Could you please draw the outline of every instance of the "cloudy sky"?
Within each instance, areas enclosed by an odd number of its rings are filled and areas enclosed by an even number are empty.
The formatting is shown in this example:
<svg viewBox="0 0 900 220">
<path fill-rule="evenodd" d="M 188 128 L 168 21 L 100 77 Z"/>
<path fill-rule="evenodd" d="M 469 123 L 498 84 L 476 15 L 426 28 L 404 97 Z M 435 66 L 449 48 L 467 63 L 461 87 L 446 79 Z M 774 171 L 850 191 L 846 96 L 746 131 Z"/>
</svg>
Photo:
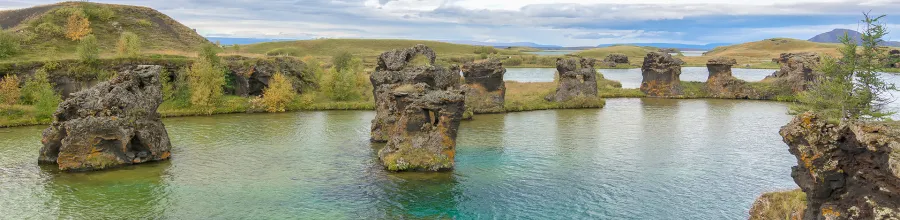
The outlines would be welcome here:
<svg viewBox="0 0 900 220">
<path fill-rule="evenodd" d="M 776 37 L 807 39 L 819 33 L 837 28 L 858 29 L 863 11 L 889 15 L 884 21 L 890 29 L 900 33 L 900 0 L 625 0 L 257 0 L 104 0 L 95 2 L 140 5 L 155 8 L 207 36 L 229 37 L 307 39 L 312 38 L 388 38 L 442 40 L 463 40 L 493 42 L 529 42 L 568 46 L 583 46 L 616 43 L 684 43 L 693 44 L 746 42 Z M 0 0 L 0 8 L 13 9 L 56 2 L 43 0 Z M 890 34 L 890 40 L 900 40 L 900 34 Z"/>
</svg>

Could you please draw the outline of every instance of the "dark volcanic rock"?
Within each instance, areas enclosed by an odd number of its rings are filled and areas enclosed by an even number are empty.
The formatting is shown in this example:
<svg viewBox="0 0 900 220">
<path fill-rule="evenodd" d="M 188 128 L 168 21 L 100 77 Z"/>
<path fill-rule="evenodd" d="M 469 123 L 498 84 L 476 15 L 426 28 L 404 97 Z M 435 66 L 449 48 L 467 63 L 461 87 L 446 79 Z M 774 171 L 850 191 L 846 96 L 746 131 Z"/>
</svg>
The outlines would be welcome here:
<svg viewBox="0 0 900 220">
<path fill-rule="evenodd" d="M 772 59 L 774 60 L 772 61 L 780 64 L 781 68 L 770 76 L 765 78 L 768 80 L 782 80 L 790 84 L 793 92 L 798 92 L 805 91 L 810 83 L 822 74 L 815 71 L 815 70 L 820 63 L 820 59 L 819 55 L 813 52 L 804 52 L 802 53 L 782 53 L 779 58 Z"/>
<path fill-rule="evenodd" d="M 454 66 L 452 71 L 445 68 L 434 65 L 435 53 L 429 48 L 421 44 L 411 48 L 386 52 L 379 57 L 378 66 L 370 78 L 373 85 L 376 104 L 376 117 L 372 123 L 372 142 L 388 142 L 378 154 L 386 169 L 394 171 L 418 170 L 431 171 L 452 169 L 455 152 L 455 141 L 457 130 L 465 108 L 465 93 L 460 87 L 459 68 Z M 423 66 L 409 66 L 408 64 L 417 55 L 424 55 L 430 63 Z M 488 86 L 498 90 L 497 86 Z"/>
<path fill-rule="evenodd" d="M 680 81 L 681 67 L 683 63 L 680 59 L 674 58 L 669 53 L 651 52 L 645 57 L 642 68 L 642 74 L 643 78 L 640 90 L 649 96 L 654 97 L 666 97 L 682 95 L 682 89 Z"/>
<path fill-rule="evenodd" d="M 597 72 L 594 66 L 596 60 L 591 58 L 557 58 L 557 71 L 559 82 L 555 93 L 548 95 L 545 99 L 549 101 L 560 102 L 568 101 L 578 97 L 598 97 Z"/>
<path fill-rule="evenodd" d="M 780 133 L 785 143 L 789 145 L 789 150 L 797 159 L 798 165 L 793 167 L 792 176 L 795 181 L 806 194 L 808 205 L 803 219 L 900 219 L 900 163 L 900 132 L 892 126 L 882 123 L 851 123 L 837 124 L 831 123 L 810 113 L 805 113 L 794 118 L 792 122 L 782 128 Z"/>
<path fill-rule="evenodd" d="M 759 94 L 749 87 L 745 81 L 736 78 L 732 76 L 732 66 L 736 64 L 735 58 L 716 57 L 707 61 L 707 66 L 709 74 L 706 84 L 706 88 L 709 95 L 717 98 L 760 99 Z"/>
<path fill-rule="evenodd" d="M 503 112 L 506 88 L 503 79 L 506 70 L 499 60 L 493 59 L 475 62 L 471 62 L 464 64 L 461 70 L 464 76 L 466 84 L 466 106 L 475 113 L 490 113 Z"/>
<path fill-rule="evenodd" d="M 310 73 L 303 73 L 305 64 L 297 58 L 287 57 L 251 58 L 238 56 L 225 57 L 224 62 L 232 79 L 231 83 L 232 87 L 226 93 L 245 97 L 250 96 L 258 96 L 262 95 L 264 89 L 268 88 L 270 79 L 277 73 L 281 73 L 291 81 L 297 93 L 301 93 L 302 88 L 308 88 L 314 86 Z"/>
<path fill-rule="evenodd" d="M 888 68 L 900 68 L 900 50 L 892 50 L 888 52 L 890 53 L 889 54 L 886 66 Z"/>
<path fill-rule="evenodd" d="M 630 64 L 627 56 L 623 54 L 613 53 L 614 54 L 610 54 L 602 61 L 603 65 L 611 67 L 615 67 L 620 64 L 624 64 L 626 65 Z"/>
<path fill-rule="evenodd" d="M 138 66 L 133 69 L 122 72 L 115 78 L 97 85 L 90 89 L 74 93 L 71 98 L 61 103 L 57 110 L 53 115 L 53 122 L 49 128 L 44 130 L 39 159 L 41 163 L 57 164 L 60 170 L 93 170 L 168 159 L 170 155 L 170 143 L 168 135 L 157 111 L 158 106 L 162 103 L 161 84 L 159 80 L 160 66 Z"/>
</svg>

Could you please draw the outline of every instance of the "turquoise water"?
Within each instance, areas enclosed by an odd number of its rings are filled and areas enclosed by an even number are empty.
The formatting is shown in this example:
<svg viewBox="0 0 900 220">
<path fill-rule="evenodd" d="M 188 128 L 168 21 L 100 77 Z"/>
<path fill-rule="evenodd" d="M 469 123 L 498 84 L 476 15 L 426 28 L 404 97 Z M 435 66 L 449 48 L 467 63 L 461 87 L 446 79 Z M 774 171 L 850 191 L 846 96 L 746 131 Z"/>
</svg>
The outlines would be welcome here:
<svg viewBox="0 0 900 220">
<path fill-rule="evenodd" d="M 455 171 L 440 173 L 386 173 L 378 166 L 376 152 L 382 146 L 368 142 L 369 126 L 375 112 L 353 111 L 302 112 L 277 114 L 243 114 L 164 119 L 174 146 L 172 160 L 114 170 L 89 173 L 59 173 L 51 167 L 40 167 L 36 163 L 42 127 L 0 128 L 0 218 L 19 219 L 75 218 L 242 219 L 431 219 L 436 218 L 485 219 L 746 219 L 751 204 L 761 192 L 797 188 L 790 176 L 790 168 L 795 162 L 776 131 L 790 120 L 784 103 L 753 101 L 710 100 L 609 99 L 605 109 L 540 111 L 476 116 L 474 121 L 463 122 L 460 129 Z"/>
</svg>

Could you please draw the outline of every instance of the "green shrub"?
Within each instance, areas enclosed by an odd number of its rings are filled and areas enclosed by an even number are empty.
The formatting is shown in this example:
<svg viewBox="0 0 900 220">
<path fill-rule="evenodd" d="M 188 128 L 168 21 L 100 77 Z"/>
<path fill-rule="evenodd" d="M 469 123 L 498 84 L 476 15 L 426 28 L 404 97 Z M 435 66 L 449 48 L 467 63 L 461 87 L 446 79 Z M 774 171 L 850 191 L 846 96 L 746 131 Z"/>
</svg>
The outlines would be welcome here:
<svg viewBox="0 0 900 220">
<path fill-rule="evenodd" d="M 94 20 L 105 21 L 109 21 L 115 17 L 115 12 L 108 7 L 101 6 L 92 4 L 84 4 L 84 11 L 90 19 Z"/>
<path fill-rule="evenodd" d="M 123 32 L 120 37 L 117 43 L 117 52 L 120 57 L 135 57 L 139 56 L 140 52 L 141 45 L 139 37 L 135 34 L 131 32 Z"/>
<path fill-rule="evenodd" d="M 20 40 L 15 34 L 8 31 L 4 31 L 0 30 L 0 59 L 8 58 L 16 55 L 20 50 Z"/>
<path fill-rule="evenodd" d="M 262 99 L 267 111 L 270 112 L 284 112 L 287 106 L 290 102 L 294 101 L 297 96 L 291 83 L 282 73 L 276 73 L 271 80 L 268 88 L 264 89 Z"/>
<path fill-rule="evenodd" d="M 143 19 L 138 19 L 136 22 L 137 25 L 143 27 L 148 27 L 146 28 L 152 27 L 155 25 L 151 22 L 147 20 Z"/>
<path fill-rule="evenodd" d="M 198 53 L 198 58 L 207 61 L 211 66 L 216 67 L 220 67 L 221 63 L 221 59 L 218 55 L 221 49 L 217 46 L 213 44 L 209 43 L 204 43 L 206 44 L 201 45 L 200 49 Z"/>
<path fill-rule="evenodd" d="M 518 57 L 514 57 L 507 59 L 502 63 L 506 66 L 518 66 L 522 64 L 522 59 Z"/>
<path fill-rule="evenodd" d="M 348 52 L 341 52 L 331 57 L 333 58 L 332 59 L 332 65 L 334 69 L 338 70 L 342 70 L 348 68 L 349 65 L 353 58 L 352 54 Z"/>
<path fill-rule="evenodd" d="M 160 73 L 159 79 L 161 83 L 161 87 L 163 98 L 164 101 L 168 101 L 173 99 L 175 95 L 175 88 L 172 82 L 171 74 L 168 70 L 163 69 Z"/>
<path fill-rule="evenodd" d="M 497 54 L 499 51 L 495 48 L 491 46 L 478 46 L 480 47 L 476 47 L 474 53 L 477 54 Z"/>
<path fill-rule="evenodd" d="M 0 103 L 10 105 L 16 105 L 20 98 L 19 80 L 16 75 L 9 74 L 0 79 Z"/>
<path fill-rule="evenodd" d="M 300 56 L 301 52 L 300 49 L 294 48 L 278 48 L 266 52 L 267 57 L 268 56 Z"/>
<path fill-rule="evenodd" d="M 81 60 L 88 63 L 94 63 L 99 59 L 100 51 L 99 45 L 97 39 L 94 35 L 88 35 L 82 39 L 77 49 L 77 52 Z"/>
<path fill-rule="evenodd" d="M 207 114 L 212 114 L 216 109 L 216 105 L 221 99 L 223 95 L 223 87 L 226 81 L 222 70 L 205 59 L 198 59 L 191 67 L 188 73 L 188 84 L 190 92 L 190 102 L 192 106 Z"/>
<path fill-rule="evenodd" d="M 22 96 L 22 100 L 24 104 L 35 105 L 35 110 L 36 118 L 40 120 L 45 120 L 49 119 L 55 111 L 57 107 L 62 100 L 57 92 L 53 90 L 53 86 L 49 79 L 49 75 L 45 69 L 39 69 L 31 78 L 27 80 L 21 90 Z"/>
<path fill-rule="evenodd" d="M 65 33 L 62 27 L 52 23 L 47 22 L 37 25 L 34 29 L 34 31 L 39 34 L 49 36 L 61 36 Z"/>
</svg>

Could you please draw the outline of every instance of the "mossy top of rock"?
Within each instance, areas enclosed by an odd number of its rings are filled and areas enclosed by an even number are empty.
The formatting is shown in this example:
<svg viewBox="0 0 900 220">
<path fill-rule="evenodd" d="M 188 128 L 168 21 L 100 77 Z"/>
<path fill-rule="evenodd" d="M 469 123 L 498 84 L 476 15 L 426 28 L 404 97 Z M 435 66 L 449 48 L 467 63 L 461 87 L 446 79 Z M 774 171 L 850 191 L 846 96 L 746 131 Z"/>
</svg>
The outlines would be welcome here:
<svg viewBox="0 0 900 220">
<path fill-rule="evenodd" d="M 734 58 L 722 57 L 715 57 L 709 60 L 708 59 L 707 65 L 729 65 L 729 66 L 737 64 L 736 60 Z"/>
</svg>

